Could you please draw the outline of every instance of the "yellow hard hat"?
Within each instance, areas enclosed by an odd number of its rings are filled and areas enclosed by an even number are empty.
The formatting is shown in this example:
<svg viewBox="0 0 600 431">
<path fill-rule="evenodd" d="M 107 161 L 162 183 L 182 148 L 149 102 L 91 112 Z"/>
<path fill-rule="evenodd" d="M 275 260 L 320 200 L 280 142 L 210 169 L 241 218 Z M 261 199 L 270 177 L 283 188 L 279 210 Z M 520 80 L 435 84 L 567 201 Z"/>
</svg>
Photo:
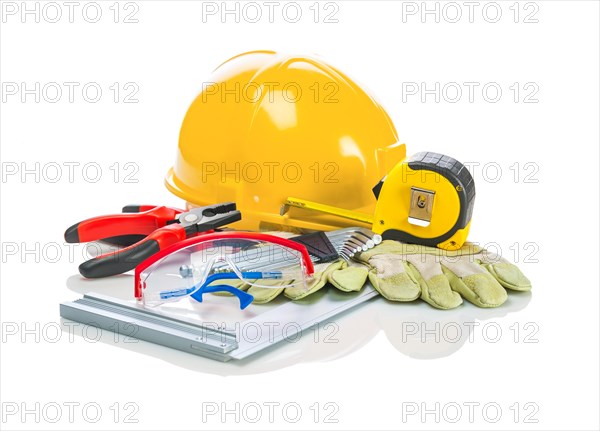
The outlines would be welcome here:
<svg viewBox="0 0 600 431">
<path fill-rule="evenodd" d="M 269 51 L 253 51 L 233 57 L 218 67 L 190 107 L 182 123 L 176 162 L 165 178 L 167 189 L 188 202 L 188 207 L 227 201 L 235 201 L 244 218 L 235 228 L 258 230 L 329 230 L 357 224 L 349 220 L 300 208 L 290 208 L 284 215 L 281 208 L 288 197 L 292 196 L 327 205 L 373 214 L 376 202 L 372 189 L 395 164 L 405 157 L 405 146 L 398 143 L 397 133 L 388 115 L 376 101 L 344 74 L 316 57 L 282 55 Z"/>
</svg>

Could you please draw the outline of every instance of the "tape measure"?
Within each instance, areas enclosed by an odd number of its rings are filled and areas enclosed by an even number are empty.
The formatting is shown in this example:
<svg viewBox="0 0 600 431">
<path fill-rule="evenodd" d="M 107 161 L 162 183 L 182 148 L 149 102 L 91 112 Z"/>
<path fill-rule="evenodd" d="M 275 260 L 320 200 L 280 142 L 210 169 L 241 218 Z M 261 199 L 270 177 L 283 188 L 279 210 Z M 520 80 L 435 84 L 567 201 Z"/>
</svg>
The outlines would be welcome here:
<svg viewBox="0 0 600 431">
<path fill-rule="evenodd" d="M 371 229 L 385 239 L 389 239 L 452 250 L 462 247 L 467 237 L 473 210 L 475 195 L 475 185 L 472 176 L 462 163 L 448 156 L 431 152 L 421 152 L 397 164 L 373 189 L 377 202 L 374 215 L 371 215 L 291 197 L 284 203 L 282 214 L 287 206 L 294 206 L 335 215 L 371 225 Z"/>
<path fill-rule="evenodd" d="M 458 161 L 448 156 L 431 152 L 421 152 L 397 164 L 392 170 L 373 190 L 377 198 L 377 202 L 371 230 L 382 235 L 383 239 L 392 239 L 450 250 L 460 248 L 466 240 L 470 226 L 475 196 L 475 184 L 470 172 Z"/>
</svg>

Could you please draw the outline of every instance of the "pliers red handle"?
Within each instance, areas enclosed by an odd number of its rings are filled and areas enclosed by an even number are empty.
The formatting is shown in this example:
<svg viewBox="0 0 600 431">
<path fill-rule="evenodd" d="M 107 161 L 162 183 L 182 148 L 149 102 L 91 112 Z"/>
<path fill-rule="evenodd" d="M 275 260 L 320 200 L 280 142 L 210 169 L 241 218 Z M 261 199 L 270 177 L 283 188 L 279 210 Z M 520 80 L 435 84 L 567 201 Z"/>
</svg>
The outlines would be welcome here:
<svg viewBox="0 0 600 431">
<path fill-rule="evenodd" d="M 78 269 L 85 278 L 99 278 L 119 274 L 133 269 L 144 260 L 161 250 L 177 242 L 200 233 L 209 231 L 241 219 L 241 214 L 236 209 L 235 203 L 225 203 L 193 209 L 187 212 L 178 209 L 162 206 L 128 206 L 123 209 L 123 214 L 96 217 L 85 220 L 70 227 L 65 233 L 65 240 L 70 243 L 85 242 L 108 239 L 112 243 L 127 242 L 142 236 L 141 240 L 123 249 L 96 257 L 81 264 Z M 131 212 L 137 210 L 141 212 Z"/>
</svg>

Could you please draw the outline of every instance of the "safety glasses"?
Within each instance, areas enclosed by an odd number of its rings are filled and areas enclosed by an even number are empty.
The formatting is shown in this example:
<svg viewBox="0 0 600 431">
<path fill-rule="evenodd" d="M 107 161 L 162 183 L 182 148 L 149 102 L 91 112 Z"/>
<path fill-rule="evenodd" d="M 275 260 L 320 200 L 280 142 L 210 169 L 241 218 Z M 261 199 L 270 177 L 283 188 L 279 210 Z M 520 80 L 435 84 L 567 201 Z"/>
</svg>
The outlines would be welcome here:
<svg viewBox="0 0 600 431">
<path fill-rule="evenodd" d="M 307 287 L 314 272 L 313 264 L 305 246 L 290 240 L 267 234 L 247 232 L 219 232 L 194 237 L 180 242 L 159 252 L 135 268 L 135 297 L 146 305 L 155 306 L 168 302 L 176 301 L 189 296 L 197 301 L 202 302 L 203 293 L 228 292 L 238 297 L 240 302 L 240 308 L 244 309 L 252 302 L 253 296 L 242 289 L 251 286 L 266 288 Z"/>
</svg>

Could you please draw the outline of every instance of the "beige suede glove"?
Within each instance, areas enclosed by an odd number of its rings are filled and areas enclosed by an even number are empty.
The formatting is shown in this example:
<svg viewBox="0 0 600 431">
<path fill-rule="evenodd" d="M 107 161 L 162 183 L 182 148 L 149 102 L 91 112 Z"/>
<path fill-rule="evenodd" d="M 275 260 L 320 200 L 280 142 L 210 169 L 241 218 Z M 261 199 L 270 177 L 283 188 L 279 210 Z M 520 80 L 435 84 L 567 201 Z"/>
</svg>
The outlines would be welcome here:
<svg viewBox="0 0 600 431">
<path fill-rule="evenodd" d="M 460 306 L 463 297 L 479 307 L 496 307 L 501 305 L 508 299 L 505 288 L 518 291 L 527 291 L 531 289 L 531 283 L 516 266 L 501 257 L 473 244 L 467 243 L 460 250 L 448 251 L 435 248 L 401 243 L 396 241 L 384 241 L 379 245 L 354 257 L 365 267 L 348 266 L 331 272 L 328 277 L 330 282 L 343 290 L 355 290 L 357 285 L 363 274 L 367 274 L 374 288 L 386 298 L 393 301 L 413 301 L 420 298 L 437 308 L 450 309 Z"/>
<path fill-rule="evenodd" d="M 315 264 L 313 277 L 308 286 L 297 286 L 285 288 L 281 287 L 276 287 L 282 282 L 277 280 L 261 280 L 260 284 L 274 286 L 267 288 L 252 286 L 241 281 L 225 280 L 221 282 L 245 291 L 254 296 L 253 304 L 264 304 L 272 301 L 283 293 L 288 298 L 294 300 L 300 300 L 320 290 L 327 284 L 330 272 L 345 268 L 350 264 L 341 258 L 332 262 Z M 352 290 L 360 290 L 366 282 L 367 276 L 367 272 L 363 270 L 360 276 L 351 281 L 349 279 L 345 287 L 340 287 L 340 289 L 345 291 Z M 272 235 L 288 238 L 295 236 L 295 233 L 285 232 L 266 232 Z M 218 292 L 214 295 L 230 295 L 229 293 L 223 292 Z M 363 266 L 354 263 L 355 266 Z"/>
<path fill-rule="evenodd" d="M 295 300 L 302 299 L 316 292 L 325 286 L 328 280 L 328 273 L 343 268 L 343 260 L 340 259 L 333 262 L 318 264 L 315 265 L 315 270 L 312 281 L 305 287 L 303 286 L 283 288 L 278 289 L 257 287 L 253 286 L 248 289 L 248 292 L 254 296 L 254 303 L 259 304 L 270 302 L 282 293 L 290 299 Z"/>
</svg>

